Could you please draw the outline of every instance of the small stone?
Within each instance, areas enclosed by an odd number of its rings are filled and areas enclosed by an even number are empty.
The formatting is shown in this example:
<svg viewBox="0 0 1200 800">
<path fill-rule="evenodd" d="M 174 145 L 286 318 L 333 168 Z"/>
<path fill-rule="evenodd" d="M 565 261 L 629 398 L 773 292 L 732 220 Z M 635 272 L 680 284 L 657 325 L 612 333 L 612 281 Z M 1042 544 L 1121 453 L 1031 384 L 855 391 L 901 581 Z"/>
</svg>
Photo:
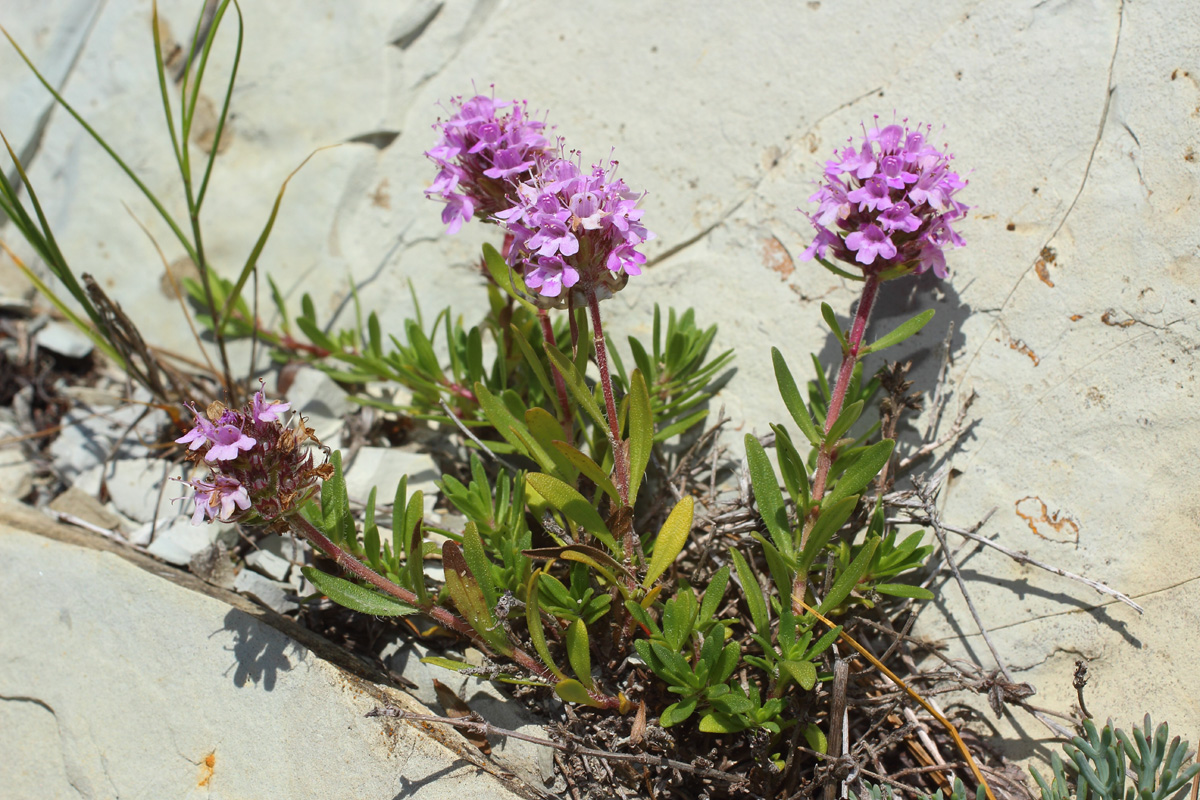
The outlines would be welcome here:
<svg viewBox="0 0 1200 800">
<path fill-rule="evenodd" d="M 270 551 L 261 549 L 249 553 L 245 558 L 246 565 L 264 575 L 277 581 L 285 581 L 291 566 L 289 561 Z"/>
<path fill-rule="evenodd" d="M 149 458 L 115 461 L 110 473 L 105 476 L 105 483 L 112 503 L 115 509 L 136 522 L 146 523 L 170 511 L 170 493 L 159 490 L 173 466 L 165 460 Z"/>
<path fill-rule="evenodd" d="M 76 517 L 95 526 L 109 530 L 118 529 L 121 523 L 120 517 L 100 503 L 96 498 L 77 487 L 70 487 L 65 492 L 54 499 L 49 505 L 50 510 Z"/>
<path fill-rule="evenodd" d="M 189 571 L 201 579 L 211 584 L 232 590 L 235 583 L 235 573 L 234 566 L 229 557 L 229 552 L 224 542 L 218 540 L 202 551 L 193 556 L 188 565 Z"/>
<path fill-rule="evenodd" d="M 290 597 L 291 588 L 288 584 L 274 581 L 248 569 L 243 569 L 237 576 L 234 582 L 234 590 L 246 595 L 281 614 L 295 610 L 299 605 Z"/>
<path fill-rule="evenodd" d="M 237 542 L 236 526 L 225 523 L 207 523 L 193 526 L 187 516 L 176 517 L 170 525 L 160 528 L 158 534 L 147 549 L 149 553 L 169 563 L 181 566 L 187 566 L 195 555 L 204 551 L 215 541 L 223 541 L 229 547 Z"/>
<path fill-rule="evenodd" d="M 37 346 L 61 356 L 74 359 L 80 359 L 89 355 L 94 350 L 94 345 L 90 338 L 72 324 L 58 321 L 52 321 L 39 331 L 36 337 Z"/>
<path fill-rule="evenodd" d="M 151 453 L 146 443 L 154 442 L 169 420 L 165 412 L 158 410 L 149 411 L 139 402 L 151 400 L 148 393 L 140 391 L 134 394 L 135 403 L 116 406 L 100 403 L 92 405 L 81 400 L 62 417 L 62 429 L 49 449 L 55 470 L 60 474 L 66 483 L 79 485 L 77 478 L 85 473 L 94 486 L 80 486 L 94 495 L 99 485 L 99 473 L 89 473 L 110 459 L 134 459 L 147 457 Z M 105 396 L 92 396 L 96 400 L 104 400 Z"/>
<path fill-rule="evenodd" d="M 13 445 L 0 449 L 0 502 L 18 501 L 32 491 L 33 468 L 25 457 L 20 446 Z M 16 436 L 21 432 L 15 427 L 0 422 L 0 439 Z"/>
<path fill-rule="evenodd" d="M 430 511 L 438 493 L 436 482 L 442 475 L 430 455 L 391 448 L 373 447 L 364 447 L 359 449 L 353 460 L 345 469 L 347 493 L 351 499 L 365 502 L 372 487 L 377 487 L 377 503 L 390 502 L 401 478 L 407 474 L 409 496 L 416 490 L 423 491 L 426 511 Z"/>
</svg>

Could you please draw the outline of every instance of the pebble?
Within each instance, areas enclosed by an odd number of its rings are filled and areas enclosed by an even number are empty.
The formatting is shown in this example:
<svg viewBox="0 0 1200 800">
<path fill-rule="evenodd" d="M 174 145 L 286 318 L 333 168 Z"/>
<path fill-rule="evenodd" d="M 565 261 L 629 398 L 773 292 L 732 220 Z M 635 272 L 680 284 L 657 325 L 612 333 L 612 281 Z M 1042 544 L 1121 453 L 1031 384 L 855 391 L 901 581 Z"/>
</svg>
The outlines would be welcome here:
<svg viewBox="0 0 1200 800">
<path fill-rule="evenodd" d="M 290 596 L 293 588 L 287 584 L 272 580 L 249 569 L 243 569 L 237 576 L 234 582 L 234 590 L 246 595 L 281 614 L 295 610 L 299 606 Z"/>
</svg>

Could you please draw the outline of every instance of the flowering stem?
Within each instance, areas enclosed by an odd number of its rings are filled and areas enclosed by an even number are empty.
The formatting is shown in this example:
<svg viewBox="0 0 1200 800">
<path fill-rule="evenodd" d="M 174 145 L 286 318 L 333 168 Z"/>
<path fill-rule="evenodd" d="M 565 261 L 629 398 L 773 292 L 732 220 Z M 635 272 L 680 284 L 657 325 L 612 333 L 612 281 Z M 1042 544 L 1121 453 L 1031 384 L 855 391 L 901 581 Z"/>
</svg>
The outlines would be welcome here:
<svg viewBox="0 0 1200 800">
<path fill-rule="evenodd" d="M 550 365 L 560 407 L 563 415 L 562 419 L 567 441 L 571 440 L 572 415 L 564 379 L 553 361 Z M 538 316 L 545 342 L 553 346 L 557 345 L 547 309 L 538 309 Z"/>
<path fill-rule="evenodd" d="M 598 302 L 594 289 L 589 289 L 587 295 L 593 331 L 596 361 L 598 367 L 606 405 L 606 414 L 610 428 L 610 442 L 613 454 L 616 484 L 623 506 L 629 506 L 628 496 L 630 477 L 629 473 L 628 454 L 621 437 L 610 372 L 609 372 L 606 348 Z"/>
<path fill-rule="evenodd" d="M 312 544 L 357 578 L 396 598 L 409 605 L 418 608 L 444 627 L 465 636 L 478 648 L 486 654 L 490 654 L 491 650 L 475 630 L 464 620 L 447 609 L 431 603 L 422 603 L 416 594 L 384 578 L 334 543 L 307 520 L 298 514 L 288 516 L 288 522 Z M 555 676 L 539 662 L 517 647 L 512 648 L 511 658 L 524 668 L 551 684 L 556 682 Z"/>
<path fill-rule="evenodd" d="M 832 392 L 824 426 L 827 435 L 841 413 L 852 375 L 859 358 L 863 339 L 880 284 L 878 276 L 868 273 L 847 341 L 848 345 Z M 811 500 L 818 505 L 824 494 L 828 475 L 836 452 L 836 442 L 824 442 L 819 450 Z M 805 545 L 810 524 L 805 526 L 802 536 L 801 547 Z"/>
</svg>

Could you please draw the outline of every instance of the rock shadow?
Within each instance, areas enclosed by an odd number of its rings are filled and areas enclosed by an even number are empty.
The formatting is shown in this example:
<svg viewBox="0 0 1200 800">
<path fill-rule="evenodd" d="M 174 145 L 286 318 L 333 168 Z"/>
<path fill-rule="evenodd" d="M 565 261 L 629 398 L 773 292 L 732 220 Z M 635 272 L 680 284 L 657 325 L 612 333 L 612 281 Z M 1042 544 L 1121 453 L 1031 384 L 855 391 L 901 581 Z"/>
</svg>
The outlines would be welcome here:
<svg viewBox="0 0 1200 800">
<path fill-rule="evenodd" d="M 450 764 L 425 777 L 418 780 L 412 780 L 405 776 L 400 777 L 400 791 L 390 800 L 406 800 L 413 797 L 422 789 L 433 784 L 440 779 L 451 775 L 465 768 L 473 768 L 472 764 L 464 759 L 458 759 Z"/>
<path fill-rule="evenodd" d="M 224 619 L 224 627 L 211 635 L 216 636 L 224 632 L 232 633 L 232 645 L 225 648 L 234 655 L 235 663 L 231 668 L 235 685 L 241 689 L 249 683 L 273 692 L 279 672 L 289 671 L 293 666 L 285 651 L 293 644 L 287 636 L 264 624 L 255 617 L 237 609 L 230 609 Z"/>
</svg>

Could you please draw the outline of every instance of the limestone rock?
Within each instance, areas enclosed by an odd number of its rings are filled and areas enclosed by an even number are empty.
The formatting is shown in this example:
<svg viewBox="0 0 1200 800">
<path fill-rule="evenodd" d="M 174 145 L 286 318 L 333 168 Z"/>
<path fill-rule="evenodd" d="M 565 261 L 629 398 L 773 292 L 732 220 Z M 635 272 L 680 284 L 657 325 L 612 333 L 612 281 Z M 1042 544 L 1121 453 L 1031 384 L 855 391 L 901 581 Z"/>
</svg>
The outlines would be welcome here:
<svg viewBox="0 0 1200 800">
<path fill-rule="evenodd" d="M 235 579 L 233 589 L 254 599 L 275 611 L 282 614 L 295 610 L 298 606 L 294 599 L 289 598 L 291 587 L 287 584 L 280 581 L 276 581 L 248 569 L 243 569 Z"/>
</svg>

